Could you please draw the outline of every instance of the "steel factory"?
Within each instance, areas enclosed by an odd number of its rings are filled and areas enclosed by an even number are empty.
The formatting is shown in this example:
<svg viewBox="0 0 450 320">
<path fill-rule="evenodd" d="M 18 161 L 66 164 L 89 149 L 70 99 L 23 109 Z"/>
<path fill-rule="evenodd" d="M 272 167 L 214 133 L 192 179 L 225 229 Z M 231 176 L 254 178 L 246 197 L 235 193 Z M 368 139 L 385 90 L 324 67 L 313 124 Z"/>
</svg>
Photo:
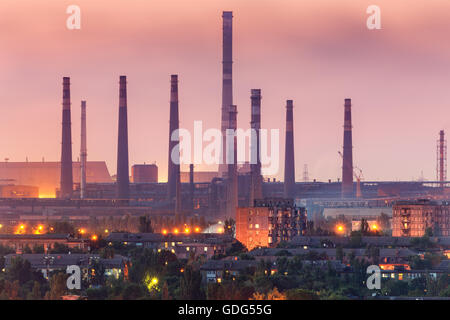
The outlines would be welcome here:
<svg viewBox="0 0 450 320">
<path fill-rule="evenodd" d="M 76 103 L 71 100 L 71 86 L 76 86 L 69 77 L 62 77 L 62 94 L 61 158 L 59 162 L 0 162 L 0 221 L 4 225 L 30 221 L 45 221 L 52 217 L 70 221 L 81 221 L 96 217 L 148 214 L 159 219 L 170 218 L 182 224 L 192 219 L 221 222 L 231 218 L 236 220 L 236 236 L 250 247 L 269 246 L 301 236 L 309 226 L 329 217 L 347 216 L 350 220 L 363 218 L 374 219 L 382 212 L 392 219 L 393 236 L 422 236 L 427 225 L 433 227 L 437 235 L 449 236 L 449 212 L 446 208 L 447 204 L 437 204 L 433 201 L 445 201 L 449 197 L 446 170 L 447 149 L 444 130 L 440 130 L 437 142 L 437 181 L 363 181 L 362 170 L 353 165 L 353 152 L 358 152 L 352 146 L 352 100 L 336 101 L 336 107 L 343 102 L 343 148 L 339 153 L 342 158 L 342 177 L 336 181 L 296 181 L 295 155 L 309 150 L 294 150 L 294 130 L 300 123 L 294 120 L 293 110 L 295 102 L 289 99 L 285 101 L 286 122 L 279 127 L 285 127 L 284 182 L 264 177 L 262 173 L 260 132 L 261 120 L 264 116 L 263 93 L 260 88 L 249 88 L 249 106 L 236 106 L 233 101 L 233 12 L 225 11 L 222 16 L 223 21 L 222 99 L 220 124 L 223 140 L 218 171 L 197 171 L 192 163 L 189 172 L 180 172 L 178 141 L 179 115 L 186 111 L 179 108 L 179 74 L 168 75 L 170 102 L 168 106 L 170 113 L 169 119 L 168 141 L 169 145 L 167 183 L 158 182 L 158 168 L 156 164 L 129 164 L 128 118 L 127 75 L 120 75 L 118 84 L 117 171 L 112 175 L 103 160 L 90 161 L 87 149 L 89 138 L 86 128 L 89 101 L 81 100 L 81 145 L 78 161 L 74 161 L 72 127 L 71 121 Z M 238 165 L 236 135 L 228 141 L 229 132 L 235 132 L 240 109 L 249 107 L 251 111 L 250 127 L 254 133 L 251 144 L 255 150 L 247 166 Z M 363 210 L 377 213 L 368 215 L 354 213 Z M 409 222 L 410 213 L 418 217 Z M 279 109 L 283 109 L 283 100 L 281 96 Z"/>
</svg>

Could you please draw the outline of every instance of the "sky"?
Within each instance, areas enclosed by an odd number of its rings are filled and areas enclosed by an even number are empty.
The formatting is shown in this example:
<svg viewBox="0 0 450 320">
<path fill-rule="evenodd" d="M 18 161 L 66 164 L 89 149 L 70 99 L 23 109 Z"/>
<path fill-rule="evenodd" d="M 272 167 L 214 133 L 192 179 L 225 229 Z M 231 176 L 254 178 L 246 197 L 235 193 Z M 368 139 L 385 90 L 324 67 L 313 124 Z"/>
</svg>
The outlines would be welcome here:
<svg viewBox="0 0 450 320">
<path fill-rule="evenodd" d="M 112 175 L 116 170 L 119 75 L 127 75 L 128 84 L 129 164 L 157 162 L 160 182 L 167 179 L 170 74 L 179 74 L 180 127 L 192 130 L 194 121 L 201 120 L 204 128 L 220 128 L 221 90 L 222 11 L 233 11 L 234 101 L 238 109 L 238 128 L 248 128 L 250 119 L 250 89 L 262 89 L 262 128 L 280 130 L 280 169 L 274 177 L 282 180 L 284 156 L 285 100 L 294 99 L 294 128 L 296 180 L 302 182 L 304 164 L 308 165 L 309 178 L 324 181 L 341 177 L 341 161 L 338 151 L 342 150 L 344 107 L 344 98 L 352 98 L 354 164 L 362 169 L 365 181 L 386 180 L 436 179 L 436 146 L 439 130 L 449 130 L 450 80 L 450 2 L 446 0 L 307 0 L 69 0 L 1 0 L 0 6 L 0 159 L 12 161 L 55 161 L 60 159 L 62 84 L 63 76 L 71 76 L 73 159 L 77 161 L 80 145 L 80 100 L 87 99 L 88 160 L 105 160 Z M 81 30 L 69 30 L 66 26 L 68 5 L 78 5 L 81 10 Z M 368 5 L 378 5 L 381 10 L 381 30 L 369 30 L 366 25 Z M 196 170 L 211 170 L 216 168 L 200 164 Z"/>
</svg>

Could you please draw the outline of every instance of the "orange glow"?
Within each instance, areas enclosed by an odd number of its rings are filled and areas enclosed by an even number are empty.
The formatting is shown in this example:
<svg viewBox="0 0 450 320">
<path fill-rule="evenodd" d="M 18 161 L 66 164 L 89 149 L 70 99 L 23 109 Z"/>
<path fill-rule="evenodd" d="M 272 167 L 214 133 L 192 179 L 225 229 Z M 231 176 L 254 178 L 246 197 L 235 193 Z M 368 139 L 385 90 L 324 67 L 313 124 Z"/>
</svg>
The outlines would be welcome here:
<svg viewBox="0 0 450 320">
<path fill-rule="evenodd" d="M 175 228 L 174 230 L 174 234 L 178 234 L 179 233 L 179 229 Z"/>
<path fill-rule="evenodd" d="M 26 226 L 24 224 L 20 224 L 17 228 L 15 232 L 13 233 L 18 234 L 25 234 L 26 232 Z"/>
<path fill-rule="evenodd" d="M 91 240 L 96 241 L 98 239 L 97 235 L 92 235 Z"/>
<path fill-rule="evenodd" d="M 199 227 L 195 227 L 194 231 L 197 233 L 200 232 L 200 228 Z"/>
<path fill-rule="evenodd" d="M 345 229 L 343 225 L 337 225 L 336 228 L 337 232 L 340 233 L 344 233 Z"/>
<path fill-rule="evenodd" d="M 374 231 L 378 230 L 378 226 L 375 224 L 374 223 L 371 227 L 373 231 L 374 229 Z"/>
<path fill-rule="evenodd" d="M 48 198 L 46 199 L 51 198 L 56 198 L 56 195 L 54 194 L 39 194 L 39 198 Z"/>
<path fill-rule="evenodd" d="M 165 229 L 163 229 L 162 232 L 163 235 L 165 235 L 169 232 Z"/>
<path fill-rule="evenodd" d="M 219 233 L 223 233 L 224 231 L 225 230 L 221 227 L 217 229 L 218 234 Z"/>
<path fill-rule="evenodd" d="M 39 225 L 33 230 L 33 234 L 42 234 L 44 230 L 44 226 L 43 225 Z"/>
<path fill-rule="evenodd" d="M 396 266 L 397 267 L 402 267 L 406 269 L 404 270 L 411 270 L 411 267 L 407 264 L 379 264 L 379 267 L 383 270 L 394 270 Z"/>
<path fill-rule="evenodd" d="M 105 233 L 109 233 L 109 230 L 107 229 L 104 230 Z"/>
<path fill-rule="evenodd" d="M 81 234 L 85 234 L 86 233 L 86 229 L 82 228 L 77 231 Z"/>
<path fill-rule="evenodd" d="M 189 228 L 185 228 L 184 231 L 187 235 L 188 234 L 190 233 L 190 229 Z"/>
</svg>

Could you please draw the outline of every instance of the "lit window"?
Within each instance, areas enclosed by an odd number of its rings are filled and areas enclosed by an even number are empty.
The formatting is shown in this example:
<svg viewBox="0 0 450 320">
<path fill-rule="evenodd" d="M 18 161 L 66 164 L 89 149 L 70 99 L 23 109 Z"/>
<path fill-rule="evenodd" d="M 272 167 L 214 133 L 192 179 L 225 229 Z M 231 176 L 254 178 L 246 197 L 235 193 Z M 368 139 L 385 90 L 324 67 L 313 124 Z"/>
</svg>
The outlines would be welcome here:
<svg viewBox="0 0 450 320">
<path fill-rule="evenodd" d="M 259 224 L 255 224 L 255 228 L 258 229 L 259 228 Z"/>
</svg>

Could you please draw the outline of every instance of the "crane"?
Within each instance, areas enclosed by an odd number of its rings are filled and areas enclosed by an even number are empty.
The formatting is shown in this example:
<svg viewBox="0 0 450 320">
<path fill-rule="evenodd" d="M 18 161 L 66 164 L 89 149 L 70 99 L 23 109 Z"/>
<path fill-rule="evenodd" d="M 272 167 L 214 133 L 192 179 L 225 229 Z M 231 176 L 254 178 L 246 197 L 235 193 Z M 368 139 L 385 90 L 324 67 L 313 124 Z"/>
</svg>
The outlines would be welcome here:
<svg viewBox="0 0 450 320">
<path fill-rule="evenodd" d="M 362 197 L 361 186 L 361 179 L 364 179 L 362 169 L 356 166 L 353 166 L 353 175 L 355 178 L 357 183 L 356 188 L 356 198 L 360 198 Z M 341 157 L 343 160 L 343 155 L 339 150 L 338 153 Z"/>
</svg>

